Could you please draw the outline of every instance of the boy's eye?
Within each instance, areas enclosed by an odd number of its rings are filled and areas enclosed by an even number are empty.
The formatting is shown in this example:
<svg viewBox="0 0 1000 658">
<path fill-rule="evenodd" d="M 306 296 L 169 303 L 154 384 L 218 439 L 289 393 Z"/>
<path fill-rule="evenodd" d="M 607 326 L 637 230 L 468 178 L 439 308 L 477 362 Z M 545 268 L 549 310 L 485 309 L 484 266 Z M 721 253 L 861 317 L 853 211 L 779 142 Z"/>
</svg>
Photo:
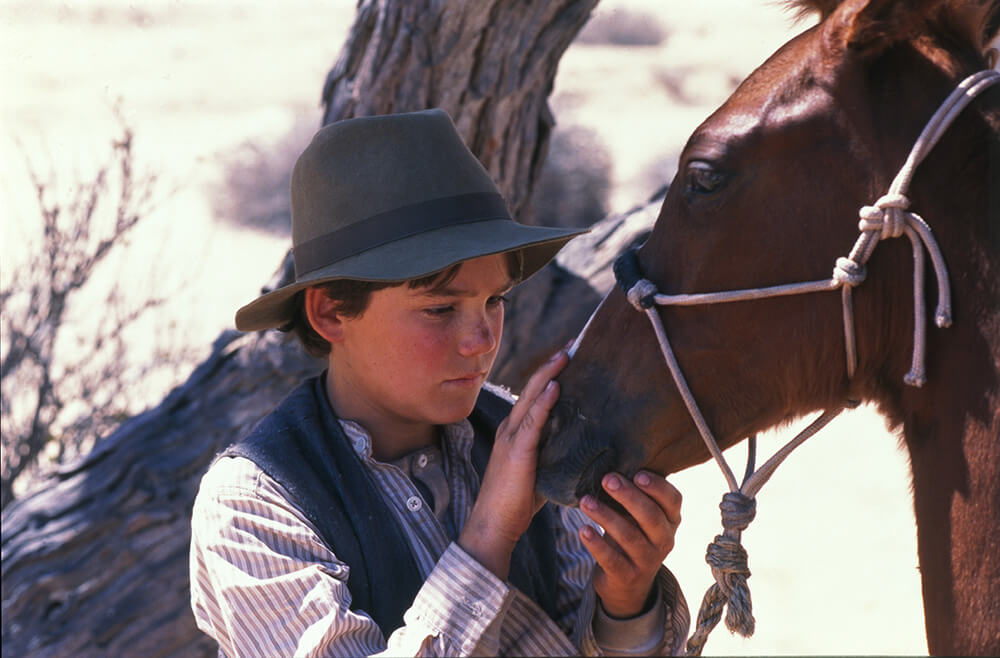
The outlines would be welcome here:
<svg viewBox="0 0 1000 658">
<path fill-rule="evenodd" d="M 423 313 L 432 317 L 439 317 L 444 316 L 456 311 L 456 306 L 453 304 L 445 304 L 447 305 L 432 306 L 421 309 Z M 487 298 L 486 305 L 490 308 L 494 308 L 501 307 L 509 301 L 507 296 L 503 295 L 495 295 Z"/>
<path fill-rule="evenodd" d="M 448 314 L 454 310 L 454 306 L 450 305 L 446 305 L 444 306 L 438 306 L 426 308 L 424 310 L 425 313 L 434 316 L 440 316 Z"/>
</svg>

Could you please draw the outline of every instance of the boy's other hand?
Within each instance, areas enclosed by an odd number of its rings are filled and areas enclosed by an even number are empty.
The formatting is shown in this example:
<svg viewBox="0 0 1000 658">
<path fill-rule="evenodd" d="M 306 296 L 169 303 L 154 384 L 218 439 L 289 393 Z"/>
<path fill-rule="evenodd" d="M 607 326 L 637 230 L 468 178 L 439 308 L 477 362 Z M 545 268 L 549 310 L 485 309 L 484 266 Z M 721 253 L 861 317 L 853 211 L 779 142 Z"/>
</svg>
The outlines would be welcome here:
<svg viewBox="0 0 1000 658">
<path fill-rule="evenodd" d="M 631 482 L 619 473 L 609 473 L 601 480 L 604 490 L 627 511 L 631 518 L 616 511 L 593 496 L 585 496 L 580 503 L 581 510 L 605 530 L 603 537 L 589 525 L 580 530 L 581 541 L 595 559 L 594 587 L 607 613 L 618 618 L 633 617 L 641 613 L 652 589 L 658 569 L 673 547 L 675 535 L 679 523 L 682 498 L 680 492 L 662 477 L 640 470 Z"/>
</svg>

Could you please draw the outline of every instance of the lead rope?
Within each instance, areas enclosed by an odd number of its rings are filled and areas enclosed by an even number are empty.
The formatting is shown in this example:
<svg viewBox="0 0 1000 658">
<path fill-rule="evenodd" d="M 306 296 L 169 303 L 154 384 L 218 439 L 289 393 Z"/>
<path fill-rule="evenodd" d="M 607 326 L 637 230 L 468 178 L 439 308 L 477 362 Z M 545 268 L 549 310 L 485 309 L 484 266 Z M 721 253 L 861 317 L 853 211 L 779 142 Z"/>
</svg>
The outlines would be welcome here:
<svg viewBox="0 0 1000 658">
<path fill-rule="evenodd" d="M 1000 80 L 999 71 L 987 70 L 973 74 L 959 84 L 928 122 L 887 192 L 871 206 L 860 208 L 859 236 L 847 258 L 838 258 L 831 279 L 810 282 L 712 293 L 669 295 L 659 294 L 655 285 L 641 276 L 634 251 L 627 252 L 614 263 L 615 276 L 633 306 L 648 315 L 663 356 L 681 396 L 708 449 L 725 476 L 729 489 L 720 503 L 723 531 L 708 547 L 706 556 L 715 580 L 703 598 L 695 630 L 687 644 L 687 655 L 700 655 L 709 634 L 718 623 L 726 606 L 726 627 L 746 637 L 752 635 L 755 625 L 748 583 L 747 553 L 741 544 L 741 534 L 755 517 L 755 496 L 789 454 L 846 409 L 858 405 L 851 399 L 835 408 L 826 410 L 760 467 L 754 471 L 755 437 L 751 437 L 747 471 L 742 484 L 738 484 L 682 375 L 655 305 L 686 305 L 722 303 L 841 289 L 847 375 L 853 379 L 857 366 L 852 290 L 866 279 L 866 264 L 879 241 L 906 235 L 911 242 L 914 266 L 914 340 L 910 371 L 904 377 L 905 384 L 919 387 L 926 381 L 925 358 L 924 248 L 930 255 L 937 279 L 938 297 L 935 321 L 939 328 L 951 325 L 950 291 L 947 268 L 930 228 L 918 214 L 908 211 L 909 201 L 905 194 L 915 170 L 954 119 L 979 94 Z M 597 310 L 593 314 L 568 351 L 573 358 Z"/>
<path fill-rule="evenodd" d="M 663 356 L 686 407 L 707 447 L 726 478 L 730 491 L 724 495 L 720 504 L 723 530 L 707 548 L 706 559 L 711 568 L 715 582 L 705 594 L 698 615 L 696 629 L 687 642 L 687 655 L 700 655 L 708 636 L 721 619 L 723 608 L 727 608 L 725 621 L 728 629 L 745 637 L 752 635 L 755 627 L 750 593 L 747 579 L 750 575 L 746 552 L 741 543 L 741 534 L 755 517 L 756 495 L 778 467 L 794 449 L 825 426 L 848 406 L 856 406 L 856 403 L 848 403 L 826 411 L 780 449 L 757 470 L 753 469 L 755 437 L 751 437 L 747 471 L 742 484 L 738 484 L 688 386 L 669 342 L 660 316 L 652 305 L 644 306 L 655 286 L 645 279 L 640 279 L 630 287 L 627 297 L 636 308 L 645 312 L 652 325 Z M 627 267 L 625 259 L 615 262 L 616 275 L 622 281 L 620 272 Z M 627 254 L 634 263 L 634 251 Z"/>
</svg>

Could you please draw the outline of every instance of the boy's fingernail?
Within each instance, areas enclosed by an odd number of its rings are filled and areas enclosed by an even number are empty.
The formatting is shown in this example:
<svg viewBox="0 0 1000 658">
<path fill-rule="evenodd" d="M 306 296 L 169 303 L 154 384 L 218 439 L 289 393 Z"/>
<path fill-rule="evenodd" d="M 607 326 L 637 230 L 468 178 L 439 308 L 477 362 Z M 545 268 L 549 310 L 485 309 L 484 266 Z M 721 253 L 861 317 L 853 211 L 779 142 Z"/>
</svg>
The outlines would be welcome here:
<svg viewBox="0 0 1000 658">
<path fill-rule="evenodd" d="M 639 472 L 635 477 L 635 481 L 637 485 L 645 487 L 651 483 L 651 479 L 647 473 L 643 472 Z"/>
<path fill-rule="evenodd" d="M 620 489 L 622 485 L 621 481 L 619 479 L 616 475 L 609 475 L 606 477 L 605 484 L 606 488 L 610 491 L 616 491 Z"/>
<path fill-rule="evenodd" d="M 581 506 L 589 510 L 595 510 L 598 508 L 596 499 L 589 495 L 585 495 L 581 500 Z"/>
<path fill-rule="evenodd" d="M 594 539 L 596 536 L 596 531 L 592 527 L 588 526 L 584 526 L 581 530 L 583 536 L 588 539 Z"/>
<path fill-rule="evenodd" d="M 552 381 L 549 381 L 545 388 L 545 392 L 548 393 L 552 392 L 555 389 L 556 383 L 554 380 L 550 380 Z"/>
</svg>

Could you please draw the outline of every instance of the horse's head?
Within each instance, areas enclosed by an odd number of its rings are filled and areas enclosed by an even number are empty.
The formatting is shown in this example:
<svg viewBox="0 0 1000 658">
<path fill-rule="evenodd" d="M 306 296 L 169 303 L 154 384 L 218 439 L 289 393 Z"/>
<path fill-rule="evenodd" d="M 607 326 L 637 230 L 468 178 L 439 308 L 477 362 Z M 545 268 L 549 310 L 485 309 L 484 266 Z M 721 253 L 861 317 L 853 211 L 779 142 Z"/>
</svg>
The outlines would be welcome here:
<svg viewBox="0 0 1000 658">
<path fill-rule="evenodd" d="M 666 294 L 713 292 L 828 279 L 837 257 L 846 255 L 857 237 L 858 208 L 884 194 L 925 122 L 962 76 L 987 67 L 983 50 L 988 11 L 956 2 L 859 0 L 800 2 L 821 13 L 820 22 L 783 46 L 739 86 L 732 96 L 693 133 L 679 158 L 678 170 L 650 237 L 637 254 L 642 273 Z M 890 240 L 868 264 L 868 279 L 854 294 L 860 363 L 852 380 L 846 375 L 840 295 L 828 292 L 723 304 L 658 309 L 689 386 L 723 449 L 754 433 L 816 409 L 841 405 L 847 398 L 885 401 L 886 387 L 902 386 L 912 336 L 911 255 L 905 240 Z M 629 474 L 642 467 L 667 475 L 710 457 L 670 377 L 649 321 L 615 289 L 597 311 L 575 357 L 559 378 L 562 394 L 550 420 L 540 457 L 538 489 L 549 498 L 570 505 L 584 493 L 599 491 L 600 476 L 612 469 Z M 967 125 L 944 138 L 912 183 L 914 208 L 927 217 L 963 191 L 985 195 L 986 138 Z"/>
</svg>

